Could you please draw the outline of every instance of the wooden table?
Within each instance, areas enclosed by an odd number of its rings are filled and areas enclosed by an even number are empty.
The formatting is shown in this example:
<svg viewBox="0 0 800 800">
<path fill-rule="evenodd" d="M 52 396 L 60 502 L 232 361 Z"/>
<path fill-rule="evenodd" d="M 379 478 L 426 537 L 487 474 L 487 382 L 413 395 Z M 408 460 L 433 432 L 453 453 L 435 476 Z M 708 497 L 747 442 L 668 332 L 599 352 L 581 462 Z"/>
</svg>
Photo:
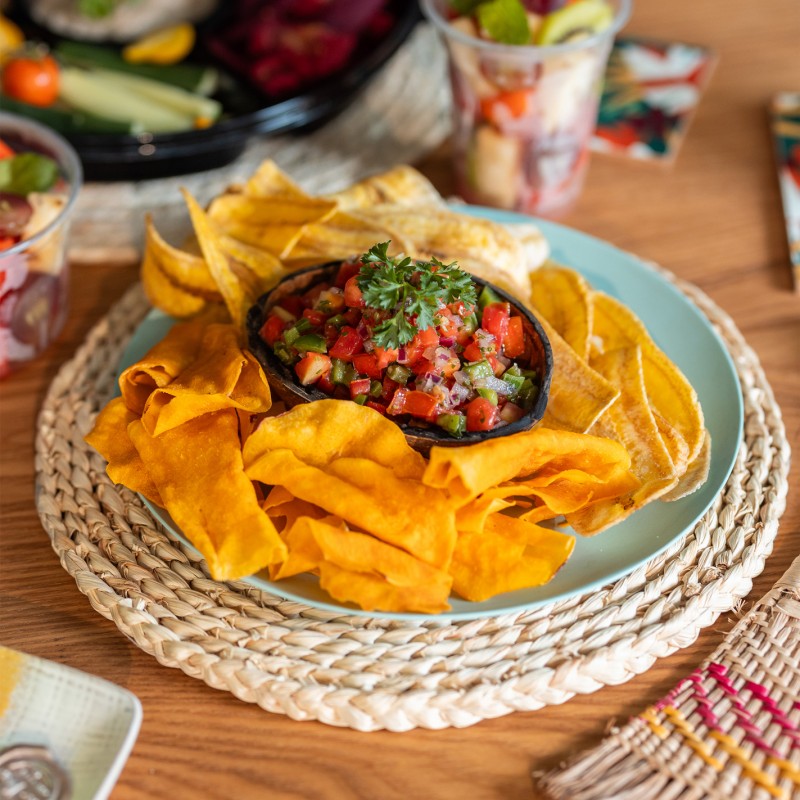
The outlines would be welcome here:
<svg viewBox="0 0 800 800">
<path fill-rule="evenodd" d="M 530 770 L 552 767 L 563 758 L 599 741 L 611 720 L 621 721 L 663 694 L 716 647 L 728 625 L 724 619 L 685 650 L 663 660 L 630 683 L 572 699 L 563 706 L 509 716 L 461 730 L 364 734 L 272 715 L 158 663 L 125 639 L 112 623 L 95 613 L 53 554 L 34 507 L 33 444 L 36 414 L 51 378 L 105 311 L 137 277 L 133 264 L 74 265 L 72 313 L 63 336 L 42 358 L 0 384 L 2 536 L 0 540 L 0 642 L 106 678 L 132 690 L 143 702 L 145 722 L 112 797 L 116 800 L 136 798 L 456 798 L 513 800 L 533 797 Z M 800 89 L 797 55 L 800 41 L 800 13 L 795 0 L 770 0 L 769 9 L 754 1 L 639 0 L 628 32 L 708 44 L 720 54 L 720 63 L 675 166 L 668 169 L 604 157 L 595 157 L 584 196 L 567 223 L 659 263 L 700 287 L 732 317 L 760 357 L 781 407 L 794 451 L 800 453 L 800 298 L 792 292 L 781 210 L 766 123 L 765 102 L 776 89 Z M 754 601 L 770 587 L 800 551 L 800 495 L 791 492 L 774 551 L 749 598 Z M 445 148 L 421 165 L 443 191 L 450 191 Z M 789 482 L 798 487 L 796 468 Z"/>
</svg>

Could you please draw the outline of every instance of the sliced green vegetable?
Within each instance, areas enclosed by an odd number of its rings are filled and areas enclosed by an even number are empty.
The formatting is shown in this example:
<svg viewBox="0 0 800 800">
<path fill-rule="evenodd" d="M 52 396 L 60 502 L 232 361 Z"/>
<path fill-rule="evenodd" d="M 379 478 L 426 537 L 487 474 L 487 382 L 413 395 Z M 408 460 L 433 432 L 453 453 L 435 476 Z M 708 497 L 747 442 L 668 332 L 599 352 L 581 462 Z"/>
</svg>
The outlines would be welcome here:
<svg viewBox="0 0 800 800">
<path fill-rule="evenodd" d="M 4 95 L 0 99 L 0 104 L 4 110 L 20 114 L 38 121 L 59 132 L 68 134 L 79 133 L 135 134 L 141 132 L 142 128 L 129 121 L 118 121 L 80 111 L 64 110 L 53 107 L 40 107 L 21 102 Z"/>
<path fill-rule="evenodd" d="M 48 157 L 32 152 L 26 152 L 0 160 L 0 191 L 25 197 L 32 192 L 43 192 L 49 190 L 55 183 L 58 178 L 59 169 L 57 163 Z"/>
<path fill-rule="evenodd" d="M 492 368 L 488 361 L 486 359 L 465 365 L 462 369 L 473 383 L 480 378 L 490 377 L 494 375 Z"/>
<path fill-rule="evenodd" d="M 579 0 L 545 16 L 542 24 L 536 33 L 535 44 L 542 45 L 556 44 L 567 40 L 575 34 L 583 32 L 598 33 L 611 25 L 614 18 L 614 13 L 610 5 L 604 0 Z"/>
<path fill-rule="evenodd" d="M 332 383 L 347 386 L 354 380 L 358 379 L 358 374 L 353 365 L 340 359 L 333 358 L 332 363 L 331 374 L 330 378 Z"/>
<path fill-rule="evenodd" d="M 290 349 L 284 342 L 276 341 L 273 347 L 273 351 L 277 358 L 284 364 L 288 366 L 292 365 L 296 359 Z"/>
<path fill-rule="evenodd" d="M 478 394 L 485 399 L 489 400 L 494 406 L 498 405 L 498 396 L 496 391 L 492 389 L 486 388 L 478 388 L 477 391 Z"/>
<path fill-rule="evenodd" d="M 484 286 L 478 298 L 478 305 L 481 311 L 488 305 L 495 303 L 502 302 L 501 298 L 488 286 Z"/>
<path fill-rule="evenodd" d="M 526 379 L 521 375 L 511 373 L 511 368 L 503 374 L 503 380 L 513 388 L 515 393 L 520 391 Z"/>
<path fill-rule="evenodd" d="M 117 50 L 87 43 L 63 41 L 56 46 L 55 51 L 61 61 L 72 66 L 97 67 L 152 79 L 173 85 L 185 90 L 210 97 L 216 90 L 219 82 L 219 72 L 213 67 L 182 63 L 173 65 L 132 64 L 125 61 Z"/>
<path fill-rule="evenodd" d="M 320 334 L 305 334 L 296 339 L 293 344 L 296 349 L 303 352 L 308 352 L 327 353 L 327 348 L 325 340 Z"/>
<path fill-rule="evenodd" d="M 374 398 L 380 398 L 383 392 L 383 387 L 381 382 L 377 380 L 372 380 L 370 387 L 370 396 Z"/>
<path fill-rule="evenodd" d="M 488 33 L 491 38 L 500 43 L 516 45 L 525 45 L 530 43 L 531 35 L 525 8 L 520 0 L 489 0 L 478 5 L 475 11 L 476 17 L 481 27 Z"/>
<path fill-rule="evenodd" d="M 301 335 L 299 330 L 294 326 L 285 330 L 283 334 L 283 339 L 284 343 L 288 346 L 294 346 L 295 341 L 300 338 Z"/>
<path fill-rule="evenodd" d="M 79 110 L 113 119 L 140 125 L 143 130 L 154 132 L 174 132 L 190 130 L 195 126 L 193 117 L 162 106 L 136 92 L 122 90 L 118 84 L 107 80 L 103 75 L 76 68 L 64 67 L 61 72 L 60 97 L 68 104 Z"/>
<path fill-rule="evenodd" d="M 366 403 L 368 399 L 368 395 L 364 394 L 358 394 L 353 399 L 357 404 L 362 405 Z"/>
<path fill-rule="evenodd" d="M 313 327 L 312 323 L 308 318 L 304 317 L 300 317 L 295 324 L 294 327 L 299 333 L 306 333 L 310 331 Z"/>
<path fill-rule="evenodd" d="M 399 364 L 394 363 L 387 366 L 387 376 L 398 383 L 405 385 L 413 373 L 409 368 Z"/>
<path fill-rule="evenodd" d="M 454 437 L 459 438 L 466 432 L 466 416 L 456 413 L 446 413 L 438 416 L 436 421 L 438 425 Z"/>
</svg>

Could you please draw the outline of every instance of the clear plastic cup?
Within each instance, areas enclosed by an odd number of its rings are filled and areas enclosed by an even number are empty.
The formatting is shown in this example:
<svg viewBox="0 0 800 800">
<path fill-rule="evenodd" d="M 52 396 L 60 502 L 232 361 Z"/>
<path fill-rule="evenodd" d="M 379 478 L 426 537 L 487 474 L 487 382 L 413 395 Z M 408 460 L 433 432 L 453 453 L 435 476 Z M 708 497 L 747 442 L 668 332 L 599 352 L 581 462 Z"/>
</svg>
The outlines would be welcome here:
<svg viewBox="0 0 800 800">
<path fill-rule="evenodd" d="M 69 275 L 66 246 L 68 233 L 77 195 L 82 184 L 82 170 L 80 160 L 71 146 L 59 135 L 42 125 L 14 114 L 0 112 L 0 138 L 18 154 L 30 151 L 47 156 L 59 164 L 58 182 L 47 192 L 30 194 L 26 197 L 28 220 L 24 224 L 21 240 L 10 246 L 5 231 L 0 242 L 0 380 L 21 364 L 34 358 L 46 348 L 62 330 L 68 314 Z M 0 203 L 13 204 L 19 202 L 13 197 L 0 195 Z"/>
<path fill-rule="evenodd" d="M 424 12 L 438 30 L 447 46 L 453 97 L 453 155 L 458 193 L 468 202 L 508 209 L 546 217 L 561 217 L 570 210 L 580 194 L 588 166 L 590 140 L 595 127 L 605 68 L 614 37 L 630 15 L 631 0 L 607 0 L 614 13 L 613 23 L 602 32 L 551 46 L 501 44 L 473 35 L 469 20 L 450 19 L 448 0 L 420 0 Z"/>
</svg>

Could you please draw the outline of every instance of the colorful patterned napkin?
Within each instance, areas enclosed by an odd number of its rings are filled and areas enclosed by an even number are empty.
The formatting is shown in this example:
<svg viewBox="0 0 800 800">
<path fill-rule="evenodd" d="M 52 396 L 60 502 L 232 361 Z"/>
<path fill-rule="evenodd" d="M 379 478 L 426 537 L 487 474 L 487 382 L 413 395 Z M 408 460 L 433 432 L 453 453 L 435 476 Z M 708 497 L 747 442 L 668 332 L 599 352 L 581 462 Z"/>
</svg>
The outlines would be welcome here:
<svg viewBox="0 0 800 800">
<path fill-rule="evenodd" d="M 642 160 L 668 162 L 674 158 L 717 59 L 709 49 L 700 46 L 629 37 L 618 39 L 614 44 L 607 68 L 597 127 L 592 145 L 595 151 L 619 154 Z"/>
<path fill-rule="evenodd" d="M 791 265 L 792 263 L 795 290 L 800 291 L 800 93 L 783 92 L 775 95 L 770 105 L 771 128 L 774 141 L 777 167 L 782 199 Z"/>
</svg>

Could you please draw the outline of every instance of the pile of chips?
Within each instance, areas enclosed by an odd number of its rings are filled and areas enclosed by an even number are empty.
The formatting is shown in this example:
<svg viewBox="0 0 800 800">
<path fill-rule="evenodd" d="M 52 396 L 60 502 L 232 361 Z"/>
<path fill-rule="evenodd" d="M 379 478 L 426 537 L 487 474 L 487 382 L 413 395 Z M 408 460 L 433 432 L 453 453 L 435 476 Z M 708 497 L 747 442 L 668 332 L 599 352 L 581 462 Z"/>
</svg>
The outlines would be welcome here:
<svg viewBox="0 0 800 800">
<path fill-rule="evenodd" d="M 452 212 L 420 173 L 403 166 L 327 197 L 309 197 L 268 161 L 243 187 L 233 187 L 204 209 L 187 196 L 195 237 L 183 250 L 165 243 L 150 221 L 141 278 L 154 305 L 185 322 L 177 323 L 160 343 L 119 377 L 121 394 L 101 412 L 87 440 L 105 457 L 109 476 L 166 509 L 190 541 L 201 551 L 215 580 L 238 579 L 266 568 L 273 581 L 311 571 L 333 599 L 369 610 L 435 613 L 447 610 L 450 593 L 475 601 L 549 581 L 572 554 L 574 536 L 540 523 L 555 520 L 586 536 L 600 532 L 654 499 L 675 500 L 696 489 L 707 477 L 711 446 L 696 393 L 678 369 L 653 342 L 642 323 L 623 304 L 591 288 L 577 272 L 544 261 L 548 249 L 534 226 L 507 227 Z M 349 257 L 390 238 L 396 251 L 453 261 L 516 294 L 537 313 L 550 338 L 555 359 L 550 398 L 543 424 L 530 431 L 462 447 L 432 448 L 427 459 L 409 446 L 401 429 L 379 413 L 346 400 L 323 400 L 286 409 L 273 401 L 262 368 L 243 346 L 245 311 L 286 273 L 316 263 Z"/>
</svg>

